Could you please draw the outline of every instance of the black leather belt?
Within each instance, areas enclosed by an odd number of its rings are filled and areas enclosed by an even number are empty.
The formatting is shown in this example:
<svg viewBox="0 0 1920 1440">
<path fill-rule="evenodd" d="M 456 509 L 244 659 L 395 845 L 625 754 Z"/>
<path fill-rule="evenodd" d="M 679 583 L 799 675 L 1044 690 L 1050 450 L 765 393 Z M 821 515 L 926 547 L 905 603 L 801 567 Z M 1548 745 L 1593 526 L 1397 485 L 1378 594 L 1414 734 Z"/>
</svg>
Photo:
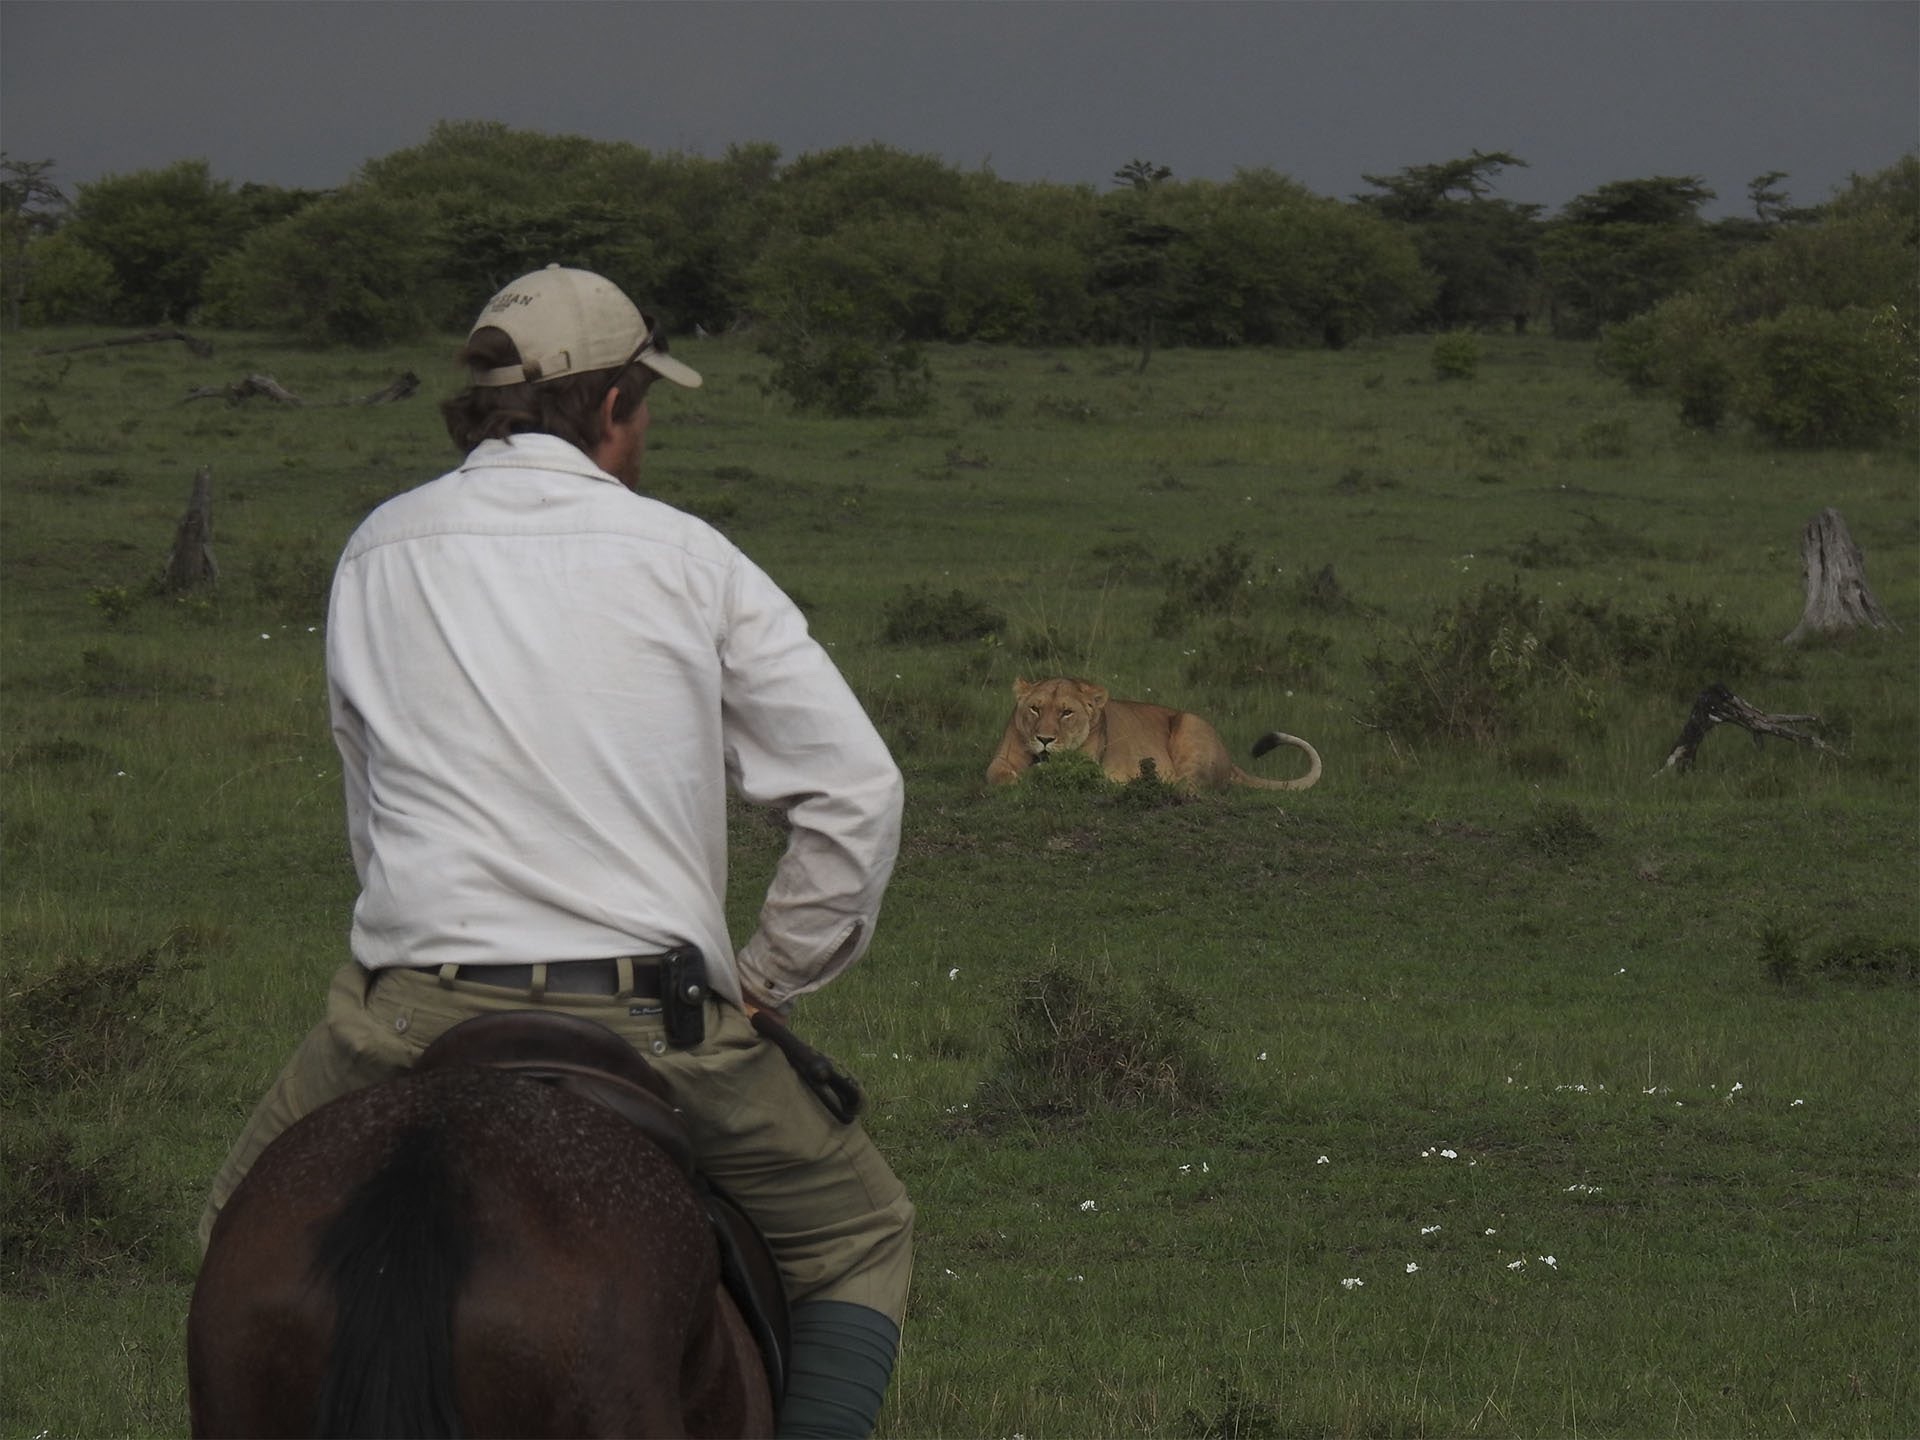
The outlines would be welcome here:
<svg viewBox="0 0 1920 1440">
<path fill-rule="evenodd" d="M 661 956 L 629 958 L 630 975 L 624 990 L 621 961 L 615 958 L 548 962 L 544 964 L 484 964 L 408 967 L 443 979 L 535 993 L 611 996 L 626 994 L 658 999 L 662 994 Z"/>
</svg>

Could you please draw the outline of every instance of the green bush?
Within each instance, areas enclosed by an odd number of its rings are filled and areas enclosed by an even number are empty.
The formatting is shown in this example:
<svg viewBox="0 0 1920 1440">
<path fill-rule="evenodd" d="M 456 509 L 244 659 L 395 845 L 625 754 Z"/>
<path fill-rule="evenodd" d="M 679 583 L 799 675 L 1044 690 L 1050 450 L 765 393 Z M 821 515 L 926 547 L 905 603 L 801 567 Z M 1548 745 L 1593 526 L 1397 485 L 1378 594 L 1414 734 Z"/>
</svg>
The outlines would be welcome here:
<svg viewBox="0 0 1920 1440">
<path fill-rule="evenodd" d="M 978 639 L 1004 631 L 1007 621 L 1005 615 L 957 588 L 944 595 L 935 594 L 927 585 L 912 585 L 883 607 L 882 641 L 892 644 L 939 643 Z"/>
<path fill-rule="evenodd" d="M 1443 380 L 1468 380 L 1474 377 L 1482 355 L 1482 348 L 1478 339 L 1470 332 L 1454 331 L 1441 336 L 1436 340 L 1431 353 L 1431 364 L 1436 378 Z"/>
<path fill-rule="evenodd" d="M 1209 554 L 1194 562 L 1168 561 L 1162 568 L 1166 586 L 1165 598 L 1154 616 L 1153 627 L 1156 636 L 1167 639 L 1180 633 L 1191 619 L 1200 615 L 1233 615 L 1245 612 L 1248 594 L 1253 584 L 1253 556 L 1235 542 L 1224 542 Z"/>
<path fill-rule="evenodd" d="M 1911 381 L 1903 364 L 1899 315 L 1891 307 L 1875 312 L 1856 307 L 1830 312 L 1797 305 L 1773 319 L 1758 321 L 1747 330 L 1733 402 L 1739 414 L 1765 436 L 1787 446 L 1865 445 L 1883 440 L 1912 421 Z"/>
<path fill-rule="evenodd" d="M 208 319 L 217 325 L 288 330 L 310 343 L 373 346 L 414 338 L 426 332 L 433 314 L 442 254 L 425 204 L 349 188 L 252 234 L 238 250 L 220 259 L 206 281 Z"/>
</svg>

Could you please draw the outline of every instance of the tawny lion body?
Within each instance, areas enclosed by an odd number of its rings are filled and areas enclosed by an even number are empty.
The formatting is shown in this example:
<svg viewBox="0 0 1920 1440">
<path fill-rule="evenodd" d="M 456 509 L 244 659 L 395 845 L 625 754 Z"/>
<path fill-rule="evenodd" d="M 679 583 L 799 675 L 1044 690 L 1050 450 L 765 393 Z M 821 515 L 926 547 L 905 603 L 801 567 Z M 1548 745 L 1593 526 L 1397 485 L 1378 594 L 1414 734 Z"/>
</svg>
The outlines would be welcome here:
<svg viewBox="0 0 1920 1440">
<path fill-rule="evenodd" d="M 1309 772 L 1293 780 L 1270 780 L 1252 776 L 1234 764 L 1215 727 L 1196 714 L 1149 703 L 1113 699 L 1105 688 L 1082 680 L 1060 677 L 1034 682 L 1014 681 L 1016 703 L 998 750 L 986 773 L 991 784 L 1013 783 L 1030 767 L 1055 753 L 1083 751 L 1099 761 L 1108 777 L 1119 782 L 1139 778 L 1143 762 L 1151 761 L 1161 780 L 1192 789 L 1235 783 L 1263 789 L 1305 790 L 1322 777 L 1321 757 L 1307 741 L 1275 730 L 1253 746 L 1255 757 L 1283 744 L 1303 750 L 1309 758 Z"/>
</svg>

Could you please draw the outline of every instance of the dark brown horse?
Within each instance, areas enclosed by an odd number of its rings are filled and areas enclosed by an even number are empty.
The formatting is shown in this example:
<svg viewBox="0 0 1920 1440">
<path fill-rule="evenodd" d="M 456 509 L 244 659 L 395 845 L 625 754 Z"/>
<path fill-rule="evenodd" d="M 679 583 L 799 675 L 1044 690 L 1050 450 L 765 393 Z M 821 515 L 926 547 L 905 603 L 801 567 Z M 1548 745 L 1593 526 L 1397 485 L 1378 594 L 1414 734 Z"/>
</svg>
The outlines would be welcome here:
<svg viewBox="0 0 1920 1440">
<path fill-rule="evenodd" d="M 586 1099 L 510 1072 L 463 1066 L 409 1075 L 338 1100 L 312 1113 L 266 1149 L 220 1215 L 196 1287 L 187 1328 L 192 1430 L 200 1436 L 702 1436 L 771 1434 L 773 1398 L 752 1332 L 720 1282 L 714 1229 L 683 1166 L 630 1121 Z"/>
</svg>

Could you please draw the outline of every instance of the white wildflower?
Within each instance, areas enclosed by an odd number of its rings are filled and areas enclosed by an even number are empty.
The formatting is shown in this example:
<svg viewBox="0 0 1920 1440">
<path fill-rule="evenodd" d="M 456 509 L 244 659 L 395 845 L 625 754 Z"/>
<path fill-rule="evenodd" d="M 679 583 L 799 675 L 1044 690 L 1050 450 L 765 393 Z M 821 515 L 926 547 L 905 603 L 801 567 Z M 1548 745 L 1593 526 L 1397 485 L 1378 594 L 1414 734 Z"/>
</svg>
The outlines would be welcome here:
<svg viewBox="0 0 1920 1440">
<path fill-rule="evenodd" d="M 1457 1150 L 1449 1149 L 1444 1149 L 1439 1152 L 1443 1158 L 1452 1159 L 1458 1158 Z"/>
<path fill-rule="evenodd" d="M 954 967 L 949 970 L 947 978 L 951 981 L 957 978 L 960 971 L 958 967 Z"/>
<path fill-rule="evenodd" d="M 1357 1288 L 1364 1286 L 1365 1281 L 1357 1277 L 1348 1277 L 1341 1280 L 1342 1287 L 1350 1291 Z"/>
<path fill-rule="evenodd" d="M 1321 1165 L 1329 1164 L 1330 1160 L 1327 1155 L 1323 1154 L 1316 1159 L 1316 1164 Z"/>
<path fill-rule="evenodd" d="M 1419 1268 L 1416 1262 L 1409 1261 L 1406 1266 L 1405 1273 L 1410 1274 L 1416 1273 Z"/>
<path fill-rule="evenodd" d="M 1789 1108 L 1793 1108 L 1803 1106 L 1805 1103 L 1803 1099 L 1796 1098 L 1796 1099 L 1792 1101 Z"/>
<path fill-rule="evenodd" d="M 1429 1226 L 1423 1226 L 1420 1232 L 1423 1236 L 1438 1232 L 1442 1227 L 1437 1224 Z"/>
<path fill-rule="evenodd" d="M 1543 1263 L 1553 1268 L 1557 1268 L 1557 1259 L 1552 1255 L 1542 1255 L 1539 1258 Z"/>
<path fill-rule="evenodd" d="M 1097 1208 L 1097 1202 L 1091 1198 L 1080 1202 L 1079 1208 L 1083 1213 L 1088 1212 L 1094 1212 Z"/>
<path fill-rule="evenodd" d="M 1517 1270 L 1524 1267 L 1525 1263 L 1524 1257 L 1509 1263 L 1506 1268 L 1510 1270 Z"/>
</svg>

